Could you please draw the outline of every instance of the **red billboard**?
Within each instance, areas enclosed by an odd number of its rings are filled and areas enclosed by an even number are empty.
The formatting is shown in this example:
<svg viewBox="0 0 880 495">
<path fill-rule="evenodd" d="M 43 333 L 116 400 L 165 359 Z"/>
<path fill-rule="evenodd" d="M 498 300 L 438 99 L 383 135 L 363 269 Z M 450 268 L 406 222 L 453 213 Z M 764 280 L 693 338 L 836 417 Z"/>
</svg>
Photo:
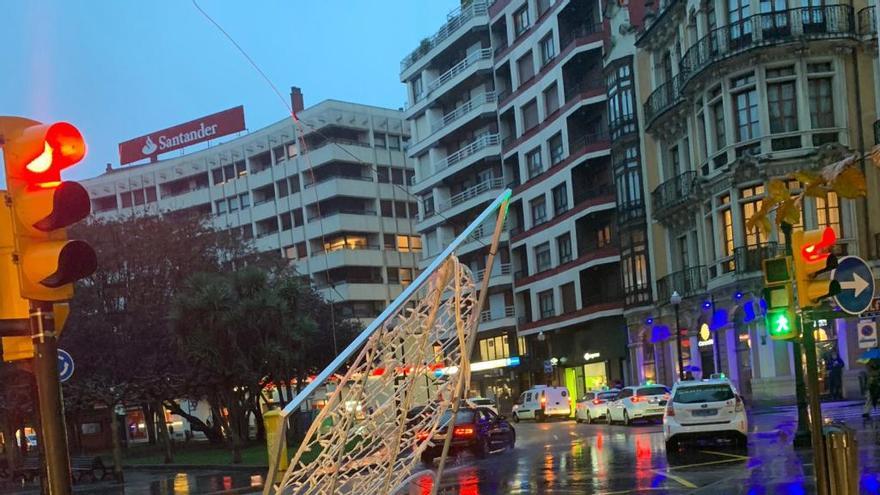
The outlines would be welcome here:
<svg viewBox="0 0 880 495">
<path fill-rule="evenodd" d="M 181 124 L 120 143 L 119 148 L 120 164 L 125 165 L 148 157 L 154 162 L 159 154 L 241 131 L 245 129 L 244 111 L 242 105 Z"/>
</svg>

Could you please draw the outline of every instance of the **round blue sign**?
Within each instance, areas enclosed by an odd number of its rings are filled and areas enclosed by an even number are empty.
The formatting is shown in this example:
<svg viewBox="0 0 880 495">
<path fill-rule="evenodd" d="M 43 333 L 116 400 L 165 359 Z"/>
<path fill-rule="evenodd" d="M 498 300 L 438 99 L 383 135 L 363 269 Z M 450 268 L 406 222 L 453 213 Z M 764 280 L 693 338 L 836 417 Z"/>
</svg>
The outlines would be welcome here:
<svg viewBox="0 0 880 495">
<path fill-rule="evenodd" d="M 72 356 L 67 352 L 61 349 L 58 349 L 58 365 L 59 379 L 62 383 L 68 380 L 73 376 L 75 365 Z"/>
<path fill-rule="evenodd" d="M 875 282 L 873 274 L 868 264 L 862 259 L 856 256 L 847 256 L 839 259 L 837 268 L 831 272 L 831 279 L 837 281 L 840 285 L 840 291 L 834 298 L 842 310 L 850 314 L 860 314 L 869 308 L 873 299 L 875 291 Z"/>
</svg>

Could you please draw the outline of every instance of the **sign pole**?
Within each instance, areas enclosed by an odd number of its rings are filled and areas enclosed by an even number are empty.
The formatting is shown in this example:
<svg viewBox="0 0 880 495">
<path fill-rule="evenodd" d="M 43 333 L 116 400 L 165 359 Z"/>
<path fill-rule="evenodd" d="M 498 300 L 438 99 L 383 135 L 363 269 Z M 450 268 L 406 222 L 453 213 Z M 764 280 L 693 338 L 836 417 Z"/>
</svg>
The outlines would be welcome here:
<svg viewBox="0 0 880 495">
<path fill-rule="evenodd" d="M 806 382 L 810 419 L 810 431 L 811 443 L 814 456 L 814 469 L 817 486 L 817 494 L 822 495 L 829 494 L 828 479 L 828 470 L 823 433 L 823 420 L 819 398 L 818 381 L 818 371 L 815 340 L 815 330 L 804 323 L 806 312 L 802 312 L 798 319 L 800 326 L 803 343 L 802 347 L 806 364 L 806 370 L 807 378 Z"/>
<path fill-rule="evenodd" d="M 53 307 L 51 303 L 39 301 L 31 301 L 30 322 L 35 351 L 34 362 L 34 371 L 37 387 L 43 443 L 44 461 L 46 468 L 48 483 L 48 494 L 53 495 L 70 495 L 72 483 L 58 367 L 57 337 L 54 328 Z"/>
<path fill-rule="evenodd" d="M 794 446 L 809 446 L 811 435 L 808 427 L 810 420 L 808 413 L 808 406 L 806 396 L 806 390 L 804 382 L 804 372 L 802 356 L 802 344 L 796 339 L 792 339 L 791 343 L 793 347 L 795 384 L 796 400 L 798 416 L 797 428 L 795 433 L 794 442 Z M 784 237 L 786 256 L 792 256 L 792 242 L 791 237 L 792 229 L 792 225 L 784 221 L 781 225 Z"/>
</svg>

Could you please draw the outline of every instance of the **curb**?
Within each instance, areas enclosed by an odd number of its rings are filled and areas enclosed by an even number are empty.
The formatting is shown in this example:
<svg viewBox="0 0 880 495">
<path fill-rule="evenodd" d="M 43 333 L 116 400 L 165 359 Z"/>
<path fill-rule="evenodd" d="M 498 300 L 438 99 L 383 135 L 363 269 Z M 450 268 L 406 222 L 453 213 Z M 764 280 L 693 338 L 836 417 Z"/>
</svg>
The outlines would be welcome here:
<svg viewBox="0 0 880 495">
<path fill-rule="evenodd" d="M 142 471 L 223 471 L 248 472 L 259 472 L 263 474 L 269 471 L 269 466 L 249 465 L 201 465 L 179 464 L 157 464 L 131 465 L 123 464 L 123 470 Z"/>
</svg>

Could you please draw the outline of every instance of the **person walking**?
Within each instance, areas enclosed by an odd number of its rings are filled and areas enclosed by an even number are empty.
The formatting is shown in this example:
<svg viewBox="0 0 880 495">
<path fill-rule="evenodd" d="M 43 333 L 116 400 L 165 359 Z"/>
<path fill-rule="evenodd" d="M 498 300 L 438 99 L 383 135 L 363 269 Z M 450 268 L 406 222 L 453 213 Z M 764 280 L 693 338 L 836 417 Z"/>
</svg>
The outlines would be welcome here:
<svg viewBox="0 0 880 495">
<path fill-rule="evenodd" d="M 827 361 L 826 368 L 829 374 L 830 400 L 843 400 L 842 391 L 842 376 L 845 364 L 836 350 L 834 350 Z"/>
<path fill-rule="evenodd" d="M 867 383 L 867 389 L 866 398 L 863 410 L 863 417 L 869 418 L 872 412 L 877 408 L 878 402 L 880 402 L 880 359 L 870 359 L 866 365 L 868 378 Z"/>
</svg>

